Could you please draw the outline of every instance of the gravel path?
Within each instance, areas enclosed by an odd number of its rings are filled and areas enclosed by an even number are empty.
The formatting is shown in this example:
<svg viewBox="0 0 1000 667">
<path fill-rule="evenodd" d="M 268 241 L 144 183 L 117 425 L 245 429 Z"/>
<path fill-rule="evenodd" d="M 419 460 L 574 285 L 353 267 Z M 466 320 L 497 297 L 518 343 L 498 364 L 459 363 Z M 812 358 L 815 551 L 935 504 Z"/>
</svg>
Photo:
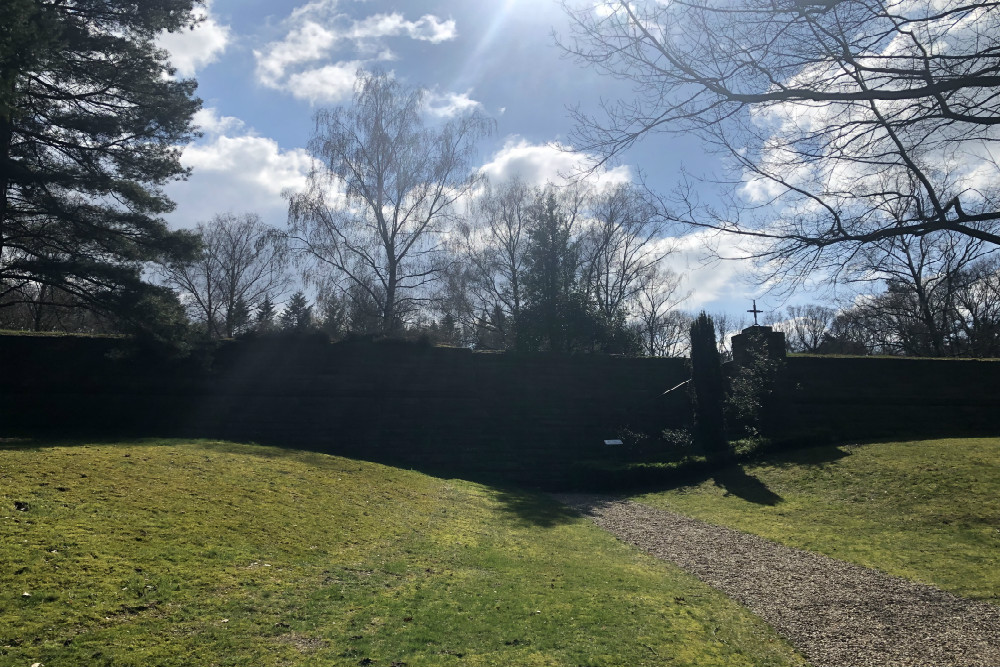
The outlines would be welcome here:
<svg viewBox="0 0 1000 667">
<path fill-rule="evenodd" d="M 670 560 L 758 614 L 783 635 L 817 667 L 918 666 L 1000 667 L 1000 607 L 958 597 L 946 592 L 816 554 L 782 546 L 762 538 L 639 504 L 597 496 L 557 495 L 561 501 L 587 514 L 598 526 L 661 559 Z"/>
</svg>

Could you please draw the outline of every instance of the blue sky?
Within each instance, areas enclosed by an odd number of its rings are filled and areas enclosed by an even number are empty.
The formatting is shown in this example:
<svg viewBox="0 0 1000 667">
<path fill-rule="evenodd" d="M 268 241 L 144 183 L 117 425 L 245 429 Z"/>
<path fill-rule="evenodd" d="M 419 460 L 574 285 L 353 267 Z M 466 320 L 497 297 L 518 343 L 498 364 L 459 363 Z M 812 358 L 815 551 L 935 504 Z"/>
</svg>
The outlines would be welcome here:
<svg viewBox="0 0 1000 667">
<path fill-rule="evenodd" d="M 628 97 L 628 87 L 587 70 L 564 58 L 552 35 L 568 33 L 562 7 L 554 0 L 496 0 L 488 3 L 459 0 L 411 0 L 404 3 L 381 0 L 317 0 L 299 3 L 279 0 L 214 0 L 205 7 L 203 23 L 195 30 L 162 39 L 180 75 L 197 77 L 204 108 L 197 119 L 205 136 L 184 150 L 183 162 L 194 169 L 190 180 L 170 185 L 168 191 L 179 206 L 167 219 L 173 226 L 189 226 L 223 212 L 255 211 L 273 226 L 285 225 L 284 189 L 300 187 L 310 164 L 305 147 L 313 130 L 312 116 L 317 108 L 349 103 L 356 69 L 380 67 L 409 84 L 428 88 L 433 112 L 442 117 L 476 106 L 496 121 L 496 132 L 481 144 L 477 165 L 496 178 L 516 174 L 540 184 L 573 168 L 584 156 L 567 149 L 572 123 L 566 107 L 596 108 L 601 99 Z M 765 308 L 781 305 L 777 297 L 759 299 L 761 290 L 738 279 L 747 266 L 737 261 L 702 266 L 699 239 L 689 235 L 669 263 L 688 278 L 685 288 L 693 293 L 682 308 L 741 313 L 755 296 Z M 672 186 L 682 164 L 695 173 L 711 172 L 718 166 L 696 141 L 657 136 L 636 146 L 613 169 L 615 178 L 634 178 L 640 168 L 652 186 L 666 190 Z"/>
</svg>

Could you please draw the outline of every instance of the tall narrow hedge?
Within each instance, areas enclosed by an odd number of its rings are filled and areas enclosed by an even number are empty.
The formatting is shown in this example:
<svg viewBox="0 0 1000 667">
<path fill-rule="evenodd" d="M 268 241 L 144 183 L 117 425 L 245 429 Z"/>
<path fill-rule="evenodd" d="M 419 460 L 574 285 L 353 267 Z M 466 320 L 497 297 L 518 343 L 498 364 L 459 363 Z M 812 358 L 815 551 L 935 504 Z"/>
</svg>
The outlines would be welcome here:
<svg viewBox="0 0 1000 667">
<path fill-rule="evenodd" d="M 692 376 L 691 383 L 693 391 L 694 411 L 694 438 L 696 443 L 709 458 L 719 459 L 726 458 L 729 452 L 725 431 L 724 411 L 725 387 L 721 358 L 717 347 L 714 322 L 704 311 L 692 323 L 690 329 Z"/>
</svg>

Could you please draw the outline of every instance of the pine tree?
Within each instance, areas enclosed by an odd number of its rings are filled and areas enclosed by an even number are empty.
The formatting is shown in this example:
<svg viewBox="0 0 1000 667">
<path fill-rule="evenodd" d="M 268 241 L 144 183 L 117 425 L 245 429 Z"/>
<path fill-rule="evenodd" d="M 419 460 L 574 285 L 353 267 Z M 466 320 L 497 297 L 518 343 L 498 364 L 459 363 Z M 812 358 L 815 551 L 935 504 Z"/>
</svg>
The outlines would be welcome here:
<svg viewBox="0 0 1000 667">
<path fill-rule="evenodd" d="M 293 294 L 280 317 L 280 327 L 283 331 L 293 333 L 304 333 L 308 331 L 312 328 L 312 306 L 308 302 L 303 292 L 300 291 Z"/>
<path fill-rule="evenodd" d="M 521 348 L 558 351 L 570 351 L 575 333 L 570 322 L 581 296 L 578 283 L 579 246 L 572 234 L 573 221 L 552 189 L 539 194 L 530 211 L 530 222 L 524 272 L 522 278 L 527 305 L 518 324 L 518 343 Z"/>
<path fill-rule="evenodd" d="M 528 239 L 524 259 L 524 268 L 520 276 L 525 302 L 516 324 L 517 348 L 524 350 L 537 350 L 563 352 L 593 352 L 634 353 L 639 351 L 638 339 L 628 331 L 623 313 L 613 318 L 603 316 L 588 295 L 584 278 L 581 241 L 574 233 L 575 219 L 579 213 L 572 193 L 565 199 L 558 197 L 552 187 L 540 192 L 529 211 Z"/>
<path fill-rule="evenodd" d="M 275 307 L 269 296 L 265 296 L 264 300 L 258 306 L 255 317 L 255 329 L 258 333 L 263 334 L 271 332 L 274 328 Z"/>
<path fill-rule="evenodd" d="M 194 97 L 195 81 L 174 78 L 164 53 L 153 42 L 162 31 L 176 31 L 192 25 L 194 0 L 160 0 L 148 2 L 113 0 L 76 0 L 70 3 L 39 0 L 5 0 L 0 5 L 0 296 L 29 282 L 47 285 L 91 308 L 136 320 L 154 316 L 158 309 L 148 304 L 162 302 L 166 295 L 141 280 L 142 265 L 149 260 L 189 256 L 197 246 L 192 234 L 170 231 L 161 216 L 174 208 L 161 186 L 185 175 L 178 148 L 194 136 L 191 120 L 201 101 Z"/>
<path fill-rule="evenodd" d="M 455 317 L 450 313 L 446 313 L 440 322 L 438 336 L 440 341 L 446 344 L 453 345 L 459 345 L 462 341 Z"/>
</svg>

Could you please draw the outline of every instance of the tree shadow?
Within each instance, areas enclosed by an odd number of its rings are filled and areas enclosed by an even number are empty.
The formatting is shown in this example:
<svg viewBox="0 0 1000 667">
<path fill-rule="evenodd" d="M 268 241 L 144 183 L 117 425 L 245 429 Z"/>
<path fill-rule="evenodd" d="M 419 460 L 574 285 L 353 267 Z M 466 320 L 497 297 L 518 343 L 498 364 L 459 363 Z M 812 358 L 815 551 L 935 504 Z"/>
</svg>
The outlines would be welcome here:
<svg viewBox="0 0 1000 667">
<path fill-rule="evenodd" d="M 785 500 L 747 470 L 750 465 L 778 466 L 823 465 L 850 455 L 850 447 L 827 446 L 763 451 L 734 464 L 693 460 L 675 466 L 645 467 L 611 471 L 597 468 L 582 475 L 566 475 L 572 467 L 566 460 L 537 460 L 502 469 L 476 457 L 448 461 L 430 460 L 418 455 L 400 456 L 398 450 L 388 451 L 371 448 L 339 447 L 328 441 L 269 441 L 263 438 L 255 443 L 269 448 L 256 449 L 253 454 L 262 458 L 300 457 L 302 452 L 333 455 L 413 470 L 442 479 L 463 479 L 489 488 L 504 514 L 519 524 L 549 528 L 575 521 L 585 514 L 577 504 L 562 502 L 549 493 L 592 494 L 595 502 L 614 497 L 621 498 L 697 486 L 710 480 L 727 493 L 758 505 L 773 506 Z M 90 438 L 0 438 L 0 450 L 23 449 L 39 450 L 54 446 L 138 444 L 149 445 L 172 445 L 175 439 L 131 437 L 120 443 L 114 437 Z M 232 449 L 248 454 L 223 438 L 190 438 L 210 450 L 224 452 Z M 322 466 L 324 461 L 318 457 L 313 463 Z"/>
<path fill-rule="evenodd" d="M 821 466 L 828 463 L 832 463 L 851 455 L 851 448 L 857 445 L 840 444 L 834 445 L 811 445 L 795 442 L 791 442 L 779 447 L 765 451 L 761 454 L 750 459 L 754 463 L 758 463 L 775 467 L 789 467 L 795 465 L 812 465 Z M 866 444 L 875 444 L 882 440 L 866 441 Z"/>
<path fill-rule="evenodd" d="M 601 478 L 588 478 L 589 486 L 578 490 L 601 494 L 605 497 L 625 497 L 664 492 L 690 487 L 695 487 L 710 481 L 726 493 L 761 506 L 774 506 L 785 500 L 750 471 L 757 466 L 784 468 L 795 466 L 823 466 L 851 455 L 852 445 L 807 446 L 787 444 L 739 457 L 736 461 L 689 460 L 678 466 L 666 466 L 658 467 L 640 466 Z"/>
<path fill-rule="evenodd" d="M 31 451 L 36 452 L 41 451 L 45 447 L 34 440 L 35 439 L 24 437 L 5 437 L 0 439 L 0 452 L 7 451 Z"/>
<path fill-rule="evenodd" d="M 783 498 L 778 494 L 774 492 L 763 482 L 758 478 L 747 473 L 742 466 L 737 465 L 728 467 L 716 472 L 712 477 L 714 485 L 725 491 L 726 495 L 732 495 L 757 505 L 773 506 L 783 502 Z"/>
<path fill-rule="evenodd" d="M 504 511 L 508 513 L 521 525 L 548 528 L 573 522 L 581 517 L 581 513 L 576 509 L 555 499 L 547 494 L 497 487 L 495 497 L 501 504 Z"/>
</svg>

